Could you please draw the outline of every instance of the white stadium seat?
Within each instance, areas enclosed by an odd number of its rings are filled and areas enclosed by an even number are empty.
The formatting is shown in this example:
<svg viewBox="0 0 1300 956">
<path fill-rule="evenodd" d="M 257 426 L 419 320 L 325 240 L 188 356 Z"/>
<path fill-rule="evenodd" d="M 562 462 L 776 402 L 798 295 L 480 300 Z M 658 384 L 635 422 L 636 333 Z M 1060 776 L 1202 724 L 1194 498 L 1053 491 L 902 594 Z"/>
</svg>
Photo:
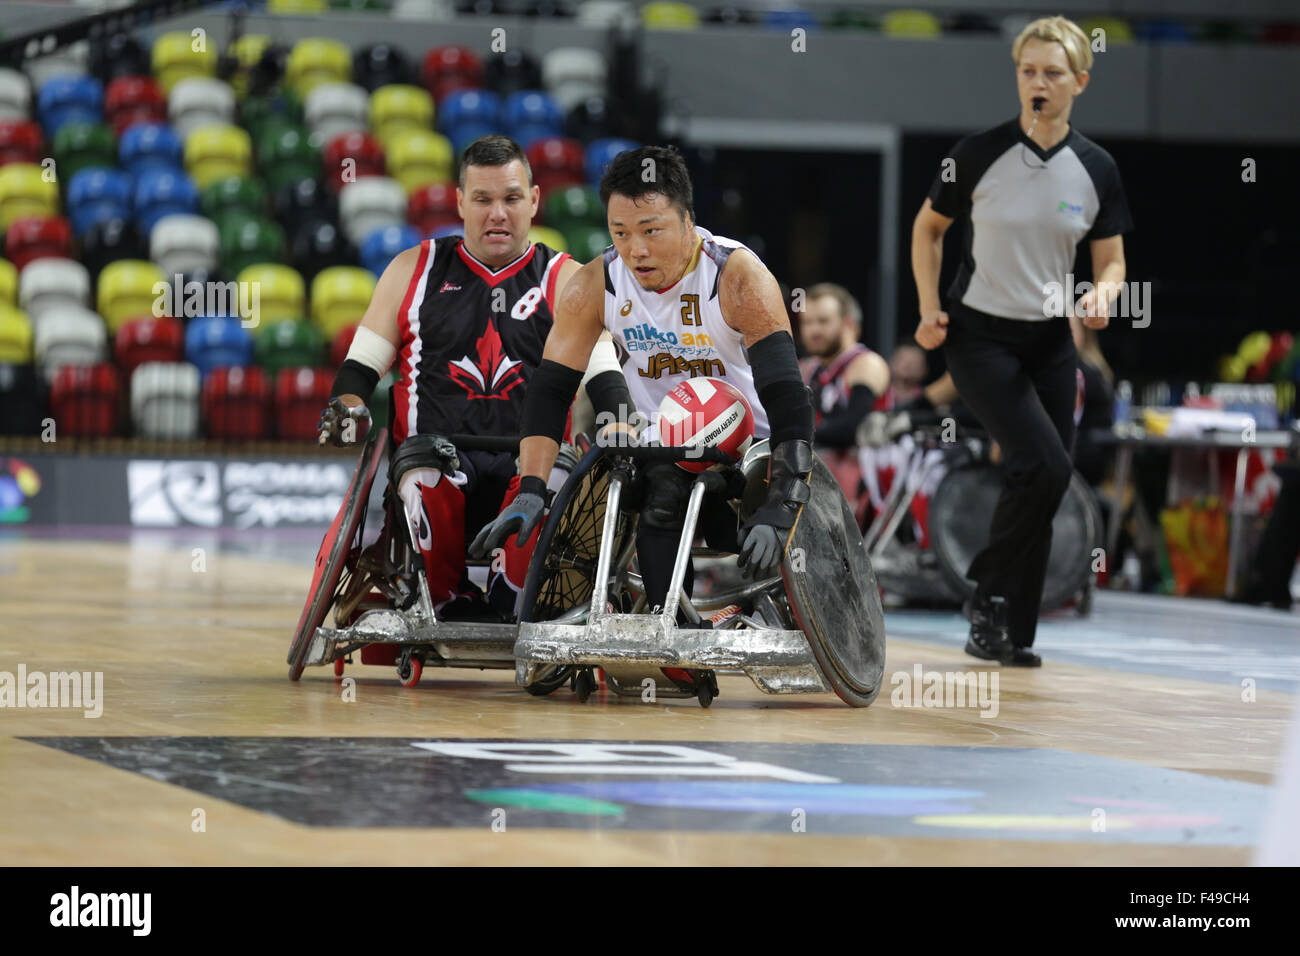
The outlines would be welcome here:
<svg viewBox="0 0 1300 956">
<path fill-rule="evenodd" d="M 217 267 L 219 256 L 219 232 L 215 223 L 205 217 L 188 214 L 171 214 L 158 220 L 150 235 L 150 258 L 159 268 L 168 282 L 172 281 L 173 276 L 202 270 L 211 271 Z"/>
<path fill-rule="evenodd" d="M 106 326 L 100 315 L 87 308 L 76 306 L 62 306 L 46 311 L 34 330 L 35 359 L 47 382 L 51 381 L 59 368 L 65 365 L 91 365 L 108 360 L 108 343 Z"/>
<path fill-rule="evenodd" d="M 130 403 L 132 422 L 139 437 L 165 439 L 187 439 L 197 437 L 199 429 L 200 374 L 196 366 L 189 363 L 146 362 L 137 367 L 132 375 L 130 387 Z"/>
<path fill-rule="evenodd" d="M 21 272 L 19 298 L 22 309 L 27 312 L 35 326 L 39 327 L 41 317 L 45 312 L 70 306 L 86 308 L 90 300 L 90 278 L 87 268 L 79 262 L 70 259 L 47 257 L 33 261 Z"/>
<path fill-rule="evenodd" d="M 326 83 L 314 87 L 307 96 L 304 107 L 304 115 L 309 130 L 316 142 L 323 146 L 342 133 L 358 130 L 366 131 L 369 106 L 369 93 L 360 86 L 348 83 Z"/>
<path fill-rule="evenodd" d="M 28 119 L 30 115 L 32 94 L 30 80 L 22 73 L 12 69 L 2 68 L 0 72 L 0 120 L 12 119 L 21 120 Z"/>
<path fill-rule="evenodd" d="M 589 98 L 605 95 L 607 66 L 605 58 L 599 51 L 583 48 L 556 48 L 545 55 L 542 62 L 543 82 L 546 89 L 567 111 Z"/>
<path fill-rule="evenodd" d="M 388 177 L 367 176 L 345 185 L 340 193 L 339 206 L 341 224 L 350 241 L 359 247 L 363 239 L 374 229 L 404 223 L 407 204 L 407 193 L 396 180 Z"/>
<path fill-rule="evenodd" d="M 182 141 L 193 131 L 206 125 L 231 125 L 235 120 L 236 100 L 233 88 L 222 80 L 209 77 L 190 77 L 178 81 L 168 96 L 168 111 L 169 121 Z"/>
</svg>

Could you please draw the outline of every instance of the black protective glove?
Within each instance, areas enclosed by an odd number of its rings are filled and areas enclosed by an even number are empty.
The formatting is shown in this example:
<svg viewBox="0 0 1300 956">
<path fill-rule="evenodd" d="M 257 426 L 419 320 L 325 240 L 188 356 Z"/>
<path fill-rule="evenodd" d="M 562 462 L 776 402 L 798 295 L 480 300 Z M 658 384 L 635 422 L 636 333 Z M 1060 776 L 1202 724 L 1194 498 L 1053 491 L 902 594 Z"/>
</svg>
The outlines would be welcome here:
<svg viewBox="0 0 1300 956">
<path fill-rule="evenodd" d="M 518 528 L 516 547 L 523 547 L 543 518 L 550 494 L 543 480 L 534 476 L 528 476 L 521 479 L 518 493 L 511 503 L 491 522 L 482 528 L 471 544 L 468 552 L 471 557 L 480 558 L 486 557 L 502 545 L 513 531 Z"/>
<path fill-rule="evenodd" d="M 318 438 L 320 445 L 328 442 L 337 447 L 355 443 L 361 432 L 359 427 L 347 429 L 346 422 L 351 421 L 358 424 L 363 420 L 367 422 L 371 420 L 370 412 L 365 405 L 349 406 L 338 396 L 332 398 L 326 408 L 322 412 L 318 426 Z M 351 431 L 351 438 L 347 437 L 347 431 Z"/>
<path fill-rule="evenodd" d="M 767 496 L 763 505 L 756 510 L 740 529 L 738 540 L 740 544 L 738 563 L 746 578 L 755 579 L 770 575 L 778 568 L 800 509 L 812 496 L 808 479 L 812 466 L 812 450 L 809 441 L 787 440 L 773 449 L 770 460 L 770 475 Z"/>
</svg>

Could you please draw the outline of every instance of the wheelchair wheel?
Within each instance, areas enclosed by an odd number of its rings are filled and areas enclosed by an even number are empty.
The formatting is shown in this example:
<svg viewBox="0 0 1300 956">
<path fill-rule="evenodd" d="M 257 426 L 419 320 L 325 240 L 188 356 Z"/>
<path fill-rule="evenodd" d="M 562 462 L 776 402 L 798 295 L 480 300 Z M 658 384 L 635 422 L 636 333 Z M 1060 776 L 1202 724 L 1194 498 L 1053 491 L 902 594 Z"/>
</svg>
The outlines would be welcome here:
<svg viewBox="0 0 1300 956">
<path fill-rule="evenodd" d="M 991 521 L 1002 486 L 1002 470 L 988 463 L 951 470 L 944 478 L 931 499 L 929 517 L 932 546 L 945 578 L 964 598 L 974 594 L 976 583 L 964 577 L 971 561 L 988 543 Z M 1085 589 L 1090 577 L 1094 551 L 1101 543 L 1102 521 L 1094 496 L 1080 475 L 1074 473 L 1053 521 L 1051 545 L 1041 604 L 1044 611 L 1057 609 Z"/>
<path fill-rule="evenodd" d="M 339 511 L 324 537 L 316 558 L 309 596 L 297 626 L 287 657 L 289 679 L 295 681 L 301 677 L 306 656 L 317 628 L 322 625 L 341 590 L 346 590 L 351 580 L 350 563 L 354 564 L 353 552 L 376 474 L 385 454 L 388 433 L 386 428 L 372 428 L 362 449 L 360 459 Z"/>
<path fill-rule="evenodd" d="M 592 596 L 611 471 L 615 461 L 601 446 L 593 446 L 586 452 L 556 496 L 539 536 L 525 582 L 520 614 L 520 622 L 545 622 L 588 605 Z M 536 696 L 546 695 L 561 687 L 573 677 L 575 668 L 556 665 L 543 668 L 525 690 Z M 614 555 L 622 552 L 632 532 L 633 517 L 620 511 L 614 539 Z M 612 566 L 614 574 L 623 569 Z"/>
</svg>

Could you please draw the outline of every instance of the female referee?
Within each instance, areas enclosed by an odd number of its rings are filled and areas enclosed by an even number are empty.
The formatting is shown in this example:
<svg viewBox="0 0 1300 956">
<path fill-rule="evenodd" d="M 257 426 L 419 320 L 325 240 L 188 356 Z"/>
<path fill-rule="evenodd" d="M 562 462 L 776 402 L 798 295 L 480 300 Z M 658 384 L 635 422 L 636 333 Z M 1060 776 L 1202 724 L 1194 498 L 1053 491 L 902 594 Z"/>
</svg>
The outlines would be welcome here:
<svg viewBox="0 0 1300 956">
<path fill-rule="evenodd" d="M 1095 286 L 1072 306 L 1088 328 L 1103 329 L 1125 273 L 1122 234 L 1133 228 L 1118 171 L 1110 154 L 1069 126 L 1072 102 L 1086 88 L 1093 59 L 1084 31 L 1068 19 L 1050 16 L 1030 23 L 1013 43 L 1020 109 L 1016 119 L 959 141 L 943 164 L 914 223 L 911 254 L 921 313 L 915 341 L 928 350 L 944 345 L 947 364 L 962 398 L 1002 449 L 1005 481 L 992 519 L 990 542 L 973 560 L 967 574 L 977 591 L 964 610 L 972 626 L 965 651 L 979 658 L 1019 666 L 1040 666 L 1041 660 L 1032 650 L 1051 541 L 1053 518 L 1070 480 L 1076 394 L 1076 352 L 1061 292 L 1068 289 L 1078 243 L 1087 238 Z M 969 219 L 962 262 L 942 304 L 938 289 L 944 233 L 958 216 Z"/>
</svg>

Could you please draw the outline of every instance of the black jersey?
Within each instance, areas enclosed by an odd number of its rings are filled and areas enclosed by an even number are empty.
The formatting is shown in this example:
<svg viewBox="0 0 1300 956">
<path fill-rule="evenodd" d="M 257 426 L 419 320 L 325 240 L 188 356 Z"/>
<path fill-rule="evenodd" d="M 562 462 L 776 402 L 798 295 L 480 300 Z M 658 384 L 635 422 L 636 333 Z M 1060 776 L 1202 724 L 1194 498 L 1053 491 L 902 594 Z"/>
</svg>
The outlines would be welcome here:
<svg viewBox="0 0 1300 956">
<path fill-rule="evenodd" d="M 553 322 L 553 308 L 561 264 L 570 256 L 533 242 L 519 258 L 495 271 L 469 254 L 459 236 L 421 243 L 419 258 L 399 312 L 398 382 L 394 390 L 392 430 L 397 443 L 412 433 L 518 435 L 526 383 L 542 359 L 544 344 Z"/>
</svg>

